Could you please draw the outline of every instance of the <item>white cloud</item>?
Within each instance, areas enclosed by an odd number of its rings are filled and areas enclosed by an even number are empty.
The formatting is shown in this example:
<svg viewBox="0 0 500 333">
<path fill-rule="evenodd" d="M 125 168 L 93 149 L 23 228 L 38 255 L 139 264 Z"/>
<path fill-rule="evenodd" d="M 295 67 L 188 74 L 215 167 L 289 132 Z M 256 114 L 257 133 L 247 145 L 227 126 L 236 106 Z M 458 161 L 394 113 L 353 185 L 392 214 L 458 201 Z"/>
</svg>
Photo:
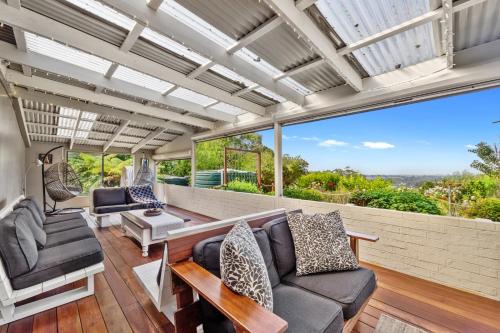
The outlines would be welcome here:
<svg viewBox="0 0 500 333">
<path fill-rule="evenodd" d="M 314 136 L 315 137 L 301 137 L 301 140 L 308 141 L 320 141 L 320 139 L 319 138 Z"/>
<path fill-rule="evenodd" d="M 348 144 L 345 142 L 332 139 L 327 139 L 329 140 L 325 140 L 318 143 L 319 146 L 324 147 L 342 146 L 346 146 Z"/>
<path fill-rule="evenodd" d="M 363 147 L 373 149 L 391 149 L 396 147 L 392 144 L 385 142 L 372 142 L 368 141 L 366 142 L 362 142 L 363 146 Z"/>
<path fill-rule="evenodd" d="M 282 138 L 285 140 L 292 140 L 297 138 L 297 136 L 292 136 L 282 135 Z"/>
<path fill-rule="evenodd" d="M 476 146 L 471 144 L 468 144 L 464 146 L 469 149 L 473 149 L 477 147 Z"/>
</svg>

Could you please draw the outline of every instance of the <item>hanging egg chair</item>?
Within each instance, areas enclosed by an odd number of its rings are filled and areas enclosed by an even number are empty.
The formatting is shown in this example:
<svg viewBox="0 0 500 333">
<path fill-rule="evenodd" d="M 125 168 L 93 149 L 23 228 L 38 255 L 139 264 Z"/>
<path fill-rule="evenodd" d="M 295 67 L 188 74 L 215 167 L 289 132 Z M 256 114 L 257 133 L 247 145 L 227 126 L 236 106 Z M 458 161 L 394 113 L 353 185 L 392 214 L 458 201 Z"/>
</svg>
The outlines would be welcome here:
<svg viewBox="0 0 500 333">
<path fill-rule="evenodd" d="M 59 162 L 49 167 L 44 173 L 44 183 L 48 196 L 55 202 L 63 202 L 75 197 L 82 193 L 82 185 L 78 177 L 70 165 L 66 162 Z"/>
<path fill-rule="evenodd" d="M 152 185 L 154 181 L 154 177 L 155 177 L 154 173 L 149 166 L 149 163 L 147 159 L 143 158 L 142 161 L 141 166 L 134 180 L 134 185 Z"/>
</svg>

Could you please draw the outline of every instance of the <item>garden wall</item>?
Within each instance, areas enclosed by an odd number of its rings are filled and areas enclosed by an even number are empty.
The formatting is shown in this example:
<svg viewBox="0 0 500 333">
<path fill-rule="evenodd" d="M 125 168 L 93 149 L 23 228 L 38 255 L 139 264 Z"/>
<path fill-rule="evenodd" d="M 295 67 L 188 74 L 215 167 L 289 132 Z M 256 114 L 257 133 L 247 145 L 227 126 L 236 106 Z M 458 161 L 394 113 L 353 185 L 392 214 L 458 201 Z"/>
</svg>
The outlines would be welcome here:
<svg viewBox="0 0 500 333">
<path fill-rule="evenodd" d="M 325 212 L 337 209 L 341 211 L 346 227 L 351 230 L 378 235 L 381 239 L 376 243 L 361 242 L 360 256 L 362 260 L 371 263 L 407 274 L 474 293 L 500 301 L 500 223 L 452 217 L 421 214 L 396 211 L 285 198 L 278 198 L 264 195 L 195 188 L 163 184 L 157 184 L 158 195 L 169 204 L 216 218 L 222 219 L 279 208 L 293 209 L 302 208 L 306 213 Z"/>
</svg>

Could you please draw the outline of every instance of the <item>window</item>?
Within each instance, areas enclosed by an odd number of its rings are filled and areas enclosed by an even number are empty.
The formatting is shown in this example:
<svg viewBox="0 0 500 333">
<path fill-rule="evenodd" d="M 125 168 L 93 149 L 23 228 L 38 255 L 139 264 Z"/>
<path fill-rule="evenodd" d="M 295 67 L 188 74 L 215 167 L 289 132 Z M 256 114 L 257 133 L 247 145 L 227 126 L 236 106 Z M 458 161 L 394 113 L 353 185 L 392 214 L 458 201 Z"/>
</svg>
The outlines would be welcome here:
<svg viewBox="0 0 500 333">
<path fill-rule="evenodd" d="M 158 164 L 157 169 L 157 181 L 163 183 L 185 186 L 188 186 L 190 182 L 191 168 L 191 159 L 182 159 L 178 160 L 163 161 Z"/>
</svg>

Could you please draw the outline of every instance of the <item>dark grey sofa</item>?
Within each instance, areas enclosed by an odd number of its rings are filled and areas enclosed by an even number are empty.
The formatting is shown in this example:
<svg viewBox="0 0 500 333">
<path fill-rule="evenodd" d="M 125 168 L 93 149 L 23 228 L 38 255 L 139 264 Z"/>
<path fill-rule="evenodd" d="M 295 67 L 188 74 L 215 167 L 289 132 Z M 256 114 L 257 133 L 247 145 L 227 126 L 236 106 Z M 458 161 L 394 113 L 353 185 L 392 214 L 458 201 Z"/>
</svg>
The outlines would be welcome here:
<svg viewBox="0 0 500 333">
<path fill-rule="evenodd" d="M 28 198 L 17 204 L 12 212 L 0 221 L 0 256 L 5 266 L 7 275 L 10 280 L 13 289 L 21 289 L 36 285 L 49 280 L 102 262 L 103 258 L 102 249 L 93 232 L 83 217 L 80 213 L 46 217 L 36 202 Z M 34 233 L 44 236 L 45 243 L 42 247 L 34 238 Z"/>
<path fill-rule="evenodd" d="M 370 270 L 362 268 L 353 271 L 325 273 L 296 277 L 295 264 L 296 260 L 293 242 L 286 218 L 282 217 L 264 224 L 262 228 L 254 229 L 255 236 L 264 258 L 273 290 L 274 304 L 273 312 L 288 322 L 288 332 L 324 332 L 333 333 L 342 332 L 345 320 L 354 317 L 376 288 L 376 281 L 374 273 Z M 210 238 L 199 242 L 193 249 L 193 261 L 220 278 L 220 262 L 219 257 L 221 244 L 225 235 Z M 201 298 L 201 310 L 204 333 L 235 332 L 233 324 L 209 303 Z"/>
<path fill-rule="evenodd" d="M 92 197 L 92 201 L 93 213 L 98 214 L 107 214 L 131 210 L 137 209 L 141 209 L 148 208 L 144 204 L 135 202 L 130 196 L 126 187 L 114 187 L 112 188 L 98 188 L 93 190 Z"/>
</svg>

